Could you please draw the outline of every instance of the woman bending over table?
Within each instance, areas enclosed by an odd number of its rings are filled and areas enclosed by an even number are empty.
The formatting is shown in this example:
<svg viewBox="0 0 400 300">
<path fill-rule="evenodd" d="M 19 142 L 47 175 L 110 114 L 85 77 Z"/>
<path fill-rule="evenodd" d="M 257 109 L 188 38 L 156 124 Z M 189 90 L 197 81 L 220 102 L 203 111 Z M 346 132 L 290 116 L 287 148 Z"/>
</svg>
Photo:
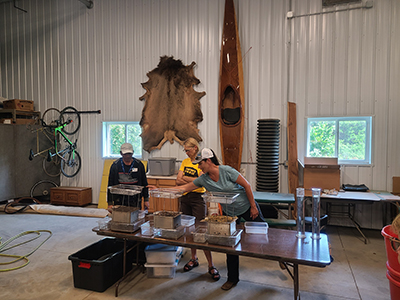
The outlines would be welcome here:
<svg viewBox="0 0 400 300">
<path fill-rule="evenodd" d="M 198 165 L 192 163 L 195 159 L 196 156 L 199 151 L 199 143 L 193 138 L 188 138 L 183 144 L 185 153 L 189 157 L 183 160 L 178 173 L 176 181 L 177 185 L 184 185 L 192 182 L 202 174 L 202 172 L 198 167 Z M 197 221 L 199 221 L 205 218 L 207 209 L 205 201 L 202 195 L 205 191 L 205 187 L 199 187 L 192 191 L 185 193 L 180 199 L 180 207 L 183 214 L 188 215 L 195 216 Z M 208 262 L 208 272 L 211 276 L 213 280 L 218 281 L 220 278 L 220 274 L 213 264 L 211 251 L 207 250 L 203 250 Z M 191 248 L 191 258 L 187 264 L 184 267 L 183 271 L 186 272 L 191 270 L 199 265 L 196 248 Z"/>
<path fill-rule="evenodd" d="M 232 204 L 222 205 L 223 213 L 229 216 L 237 216 L 237 223 L 239 223 L 241 218 L 247 221 L 265 222 L 260 209 L 254 198 L 251 186 L 247 180 L 236 170 L 232 167 L 220 164 L 213 150 L 205 147 L 196 157 L 192 164 L 198 164 L 198 168 L 204 173 L 202 175 L 191 182 L 178 187 L 185 192 L 189 192 L 203 186 L 208 191 L 214 192 L 239 193 L 239 195 Z M 235 255 L 227 254 L 227 260 L 228 280 L 220 287 L 224 290 L 228 290 L 235 286 L 239 281 L 239 256 Z"/>
</svg>

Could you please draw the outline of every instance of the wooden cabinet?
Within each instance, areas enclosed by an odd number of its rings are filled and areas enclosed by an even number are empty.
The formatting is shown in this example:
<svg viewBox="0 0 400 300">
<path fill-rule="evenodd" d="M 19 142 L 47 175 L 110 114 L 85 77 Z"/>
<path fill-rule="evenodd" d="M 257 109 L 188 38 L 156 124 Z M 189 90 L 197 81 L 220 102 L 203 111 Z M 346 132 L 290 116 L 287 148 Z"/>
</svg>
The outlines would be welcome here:
<svg viewBox="0 0 400 300">
<path fill-rule="evenodd" d="M 167 198 L 151 197 L 150 195 L 149 200 L 149 208 L 148 210 L 150 214 L 156 211 L 179 211 L 179 198 Z M 147 176 L 147 180 L 149 185 L 153 185 L 159 188 L 173 187 L 176 186 L 176 177 L 171 176 L 165 177 Z"/>
<path fill-rule="evenodd" d="M 92 203 L 92 188 L 86 187 L 56 187 L 51 189 L 51 195 L 50 200 L 51 204 L 62 205 L 79 206 L 83 206 Z"/>
</svg>

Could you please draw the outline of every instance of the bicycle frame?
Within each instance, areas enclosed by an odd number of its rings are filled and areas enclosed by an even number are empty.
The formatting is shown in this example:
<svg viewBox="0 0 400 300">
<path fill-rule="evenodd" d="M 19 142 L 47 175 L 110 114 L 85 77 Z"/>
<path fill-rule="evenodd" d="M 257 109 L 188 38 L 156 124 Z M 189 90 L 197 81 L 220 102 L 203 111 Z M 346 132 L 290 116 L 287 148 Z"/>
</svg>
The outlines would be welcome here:
<svg viewBox="0 0 400 300">
<path fill-rule="evenodd" d="M 75 143 L 73 143 L 69 140 L 62 130 L 65 126 L 72 122 L 73 121 L 69 120 L 54 129 L 54 134 L 55 150 L 55 154 L 51 154 L 52 157 L 56 155 L 58 155 L 61 159 L 65 160 L 62 156 L 62 154 L 66 152 L 67 150 L 71 148 L 73 153 L 73 154 L 72 158 L 75 159 L 75 154 L 76 144 L 76 140 Z M 57 138 L 58 134 L 61 134 L 66 142 L 69 144 L 67 147 L 59 151 L 58 152 Z"/>
</svg>

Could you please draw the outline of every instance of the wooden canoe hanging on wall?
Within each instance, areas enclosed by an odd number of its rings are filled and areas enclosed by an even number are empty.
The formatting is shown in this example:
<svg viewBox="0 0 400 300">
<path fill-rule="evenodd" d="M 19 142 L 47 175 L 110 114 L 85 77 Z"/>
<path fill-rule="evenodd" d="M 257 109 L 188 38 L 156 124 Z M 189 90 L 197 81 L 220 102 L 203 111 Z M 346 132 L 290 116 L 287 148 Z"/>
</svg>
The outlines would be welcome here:
<svg viewBox="0 0 400 300">
<path fill-rule="evenodd" d="M 233 0 L 225 0 L 225 6 L 224 21 L 223 28 L 221 50 L 220 66 L 219 89 L 219 120 L 221 148 L 223 164 L 231 166 L 240 172 L 241 159 L 242 157 L 243 131 L 244 127 L 244 93 L 242 57 L 234 5 Z"/>
</svg>

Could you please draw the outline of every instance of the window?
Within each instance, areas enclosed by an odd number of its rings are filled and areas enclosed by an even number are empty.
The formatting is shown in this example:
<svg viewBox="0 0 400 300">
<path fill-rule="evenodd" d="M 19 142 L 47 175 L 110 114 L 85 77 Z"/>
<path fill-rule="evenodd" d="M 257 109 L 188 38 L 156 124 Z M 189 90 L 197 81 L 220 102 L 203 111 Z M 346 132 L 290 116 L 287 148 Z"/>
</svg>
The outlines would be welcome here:
<svg viewBox="0 0 400 300">
<path fill-rule="evenodd" d="M 325 118 L 307 118 L 307 157 L 338 157 L 338 164 L 355 164 L 359 165 L 366 164 L 371 164 L 371 133 L 372 117 L 329 117 Z"/>
<path fill-rule="evenodd" d="M 138 122 L 103 122 L 103 157 L 120 157 L 120 146 L 124 143 L 130 143 L 133 145 L 134 153 L 134 157 L 138 158 L 142 158 L 142 140 L 140 136 L 141 132 L 141 128 Z"/>
</svg>

